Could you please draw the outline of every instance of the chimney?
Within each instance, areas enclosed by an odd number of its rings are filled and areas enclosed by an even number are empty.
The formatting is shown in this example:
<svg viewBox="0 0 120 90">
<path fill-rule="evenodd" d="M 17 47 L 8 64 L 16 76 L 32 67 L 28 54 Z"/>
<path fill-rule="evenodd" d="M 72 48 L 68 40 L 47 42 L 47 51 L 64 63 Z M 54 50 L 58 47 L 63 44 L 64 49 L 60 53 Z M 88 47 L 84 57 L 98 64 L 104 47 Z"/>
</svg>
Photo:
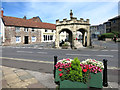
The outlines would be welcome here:
<svg viewBox="0 0 120 90">
<path fill-rule="evenodd" d="M 26 15 L 25 17 L 24 15 L 23 19 L 27 19 Z"/>
<path fill-rule="evenodd" d="M 73 14 L 71 9 L 70 11 L 70 16 L 71 20 L 73 18 Z"/>
<path fill-rule="evenodd" d="M 3 12 L 4 14 L 3 8 L 1 8 L 1 17 L 3 17 Z"/>
</svg>

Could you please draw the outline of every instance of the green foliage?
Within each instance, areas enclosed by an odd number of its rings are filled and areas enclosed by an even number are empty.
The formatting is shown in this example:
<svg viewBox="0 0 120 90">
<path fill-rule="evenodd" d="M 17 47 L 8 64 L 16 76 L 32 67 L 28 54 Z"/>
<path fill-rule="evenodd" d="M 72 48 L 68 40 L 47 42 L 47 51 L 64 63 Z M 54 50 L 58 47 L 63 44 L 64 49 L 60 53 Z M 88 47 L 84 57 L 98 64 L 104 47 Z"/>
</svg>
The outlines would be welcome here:
<svg viewBox="0 0 120 90">
<path fill-rule="evenodd" d="M 106 38 L 113 38 L 114 36 L 114 34 L 112 33 L 105 33 L 101 35 L 101 37 L 104 36 Z"/>
<path fill-rule="evenodd" d="M 112 31 L 112 33 L 118 37 L 120 34 L 120 32 L 116 31 Z"/>
<path fill-rule="evenodd" d="M 62 44 L 62 46 L 69 46 L 68 43 L 64 42 L 66 43 Z"/>
<path fill-rule="evenodd" d="M 68 74 L 65 74 L 64 72 L 64 75 L 60 78 L 63 80 L 68 80 L 75 81 L 82 82 L 83 77 L 82 74 L 82 69 L 80 65 L 80 62 L 78 58 L 74 58 L 73 62 L 72 60 L 71 68 L 68 69 L 70 70 Z"/>
</svg>

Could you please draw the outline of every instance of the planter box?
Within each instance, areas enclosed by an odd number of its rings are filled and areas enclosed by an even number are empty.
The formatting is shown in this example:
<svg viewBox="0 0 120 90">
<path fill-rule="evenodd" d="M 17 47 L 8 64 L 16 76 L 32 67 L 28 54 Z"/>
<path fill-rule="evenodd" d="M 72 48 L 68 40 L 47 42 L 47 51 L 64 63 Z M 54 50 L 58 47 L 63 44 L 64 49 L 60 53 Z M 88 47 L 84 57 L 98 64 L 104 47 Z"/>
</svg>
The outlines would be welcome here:
<svg viewBox="0 0 120 90">
<path fill-rule="evenodd" d="M 95 74 L 94 73 L 90 73 L 90 77 L 91 77 L 89 80 L 89 87 L 102 88 L 102 73 L 100 72 Z"/>
<path fill-rule="evenodd" d="M 81 82 L 74 82 L 67 80 L 63 80 L 65 81 L 61 81 L 60 84 L 60 89 L 65 88 L 88 88 L 88 85 Z"/>
<path fill-rule="evenodd" d="M 55 75 L 55 82 L 59 83 L 61 80 L 59 74 L 62 72 L 60 71 L 57 69 L 56 68 Z"/>
<path fill-rule="evenodd" d="M 69 46 L 62 46 L 62 49 L 68 49 Z"/>
</svg>

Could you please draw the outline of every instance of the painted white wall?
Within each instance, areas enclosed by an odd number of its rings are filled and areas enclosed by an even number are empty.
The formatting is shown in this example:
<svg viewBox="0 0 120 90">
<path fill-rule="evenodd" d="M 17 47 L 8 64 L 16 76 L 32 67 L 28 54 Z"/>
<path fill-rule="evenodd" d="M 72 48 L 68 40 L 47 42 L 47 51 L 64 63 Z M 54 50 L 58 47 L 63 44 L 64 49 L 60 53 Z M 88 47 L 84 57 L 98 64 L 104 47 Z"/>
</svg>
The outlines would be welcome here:
<svg viewBox="0 0 120 90">
<path fill-rule="evenodd" d="M 48 29 L 41 29 L 41 42 L 54 42 L 55 40 L 55 34 L 56 30 L 53 30 L 53 33 L 52 30 Z M 53 35 L 53 40 L 48 40 L 44 41 L 44 35 L 48 35 L 47 36 L 48 39 L 48 36 Z M 47 30 L 47 32 L 44 31 Z"/>
<path fill-rule="evenodd" d="M 67 36 L 67 34 L 64 30 L 64 32 L 61 32 L 60 35 L 60 41 L 62 41 L 63 40 L 64 42 Z"/>
<path fill-rule="evenodd" d="M 0 26 L 0 38 L 2 38 L 2 42 L 5 42 L 5 27 L 3 22 L 1 18 L 0 19 L 0 23 L 1 21 Z"/>
</svg>

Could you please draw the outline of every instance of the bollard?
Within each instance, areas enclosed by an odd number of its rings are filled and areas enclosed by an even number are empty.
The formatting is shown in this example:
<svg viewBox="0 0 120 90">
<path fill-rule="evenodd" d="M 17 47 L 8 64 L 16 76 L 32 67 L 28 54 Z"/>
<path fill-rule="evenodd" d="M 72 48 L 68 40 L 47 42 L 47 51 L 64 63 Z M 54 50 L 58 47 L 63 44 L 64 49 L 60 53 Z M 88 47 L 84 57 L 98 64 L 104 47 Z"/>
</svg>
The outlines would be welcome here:
<svg viewBox="0 0 120 90">
<path fill-rule="evenodd" d="M 103 59 L 104 68 L 103 73 L 103 86 L 106 87 L 108 86 L 107 75 L 107 59 Z"/>
<path fill-rule="evenodd" d="M 56 69 L 55 65 L 57 64 L 57 56 L 54 56 L 54 79 L 55 77 L 55 73 Z"/>
</svg>

